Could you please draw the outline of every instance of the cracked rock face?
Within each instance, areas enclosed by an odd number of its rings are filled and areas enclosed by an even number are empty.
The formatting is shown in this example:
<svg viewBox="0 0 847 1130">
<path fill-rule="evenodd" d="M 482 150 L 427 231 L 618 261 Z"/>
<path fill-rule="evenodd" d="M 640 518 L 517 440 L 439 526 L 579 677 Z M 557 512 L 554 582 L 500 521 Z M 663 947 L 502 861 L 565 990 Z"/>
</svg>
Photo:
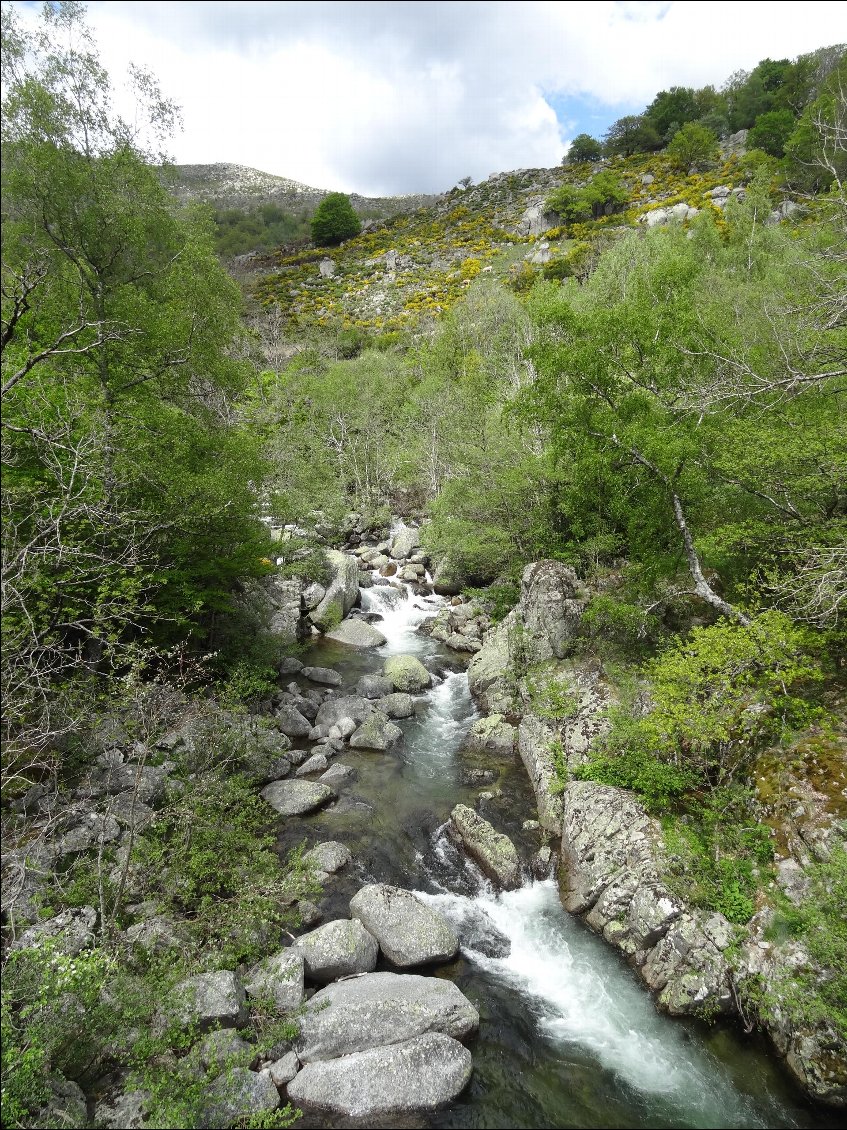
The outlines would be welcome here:
<svg viewBox="0 0 847 1130">
<path fill-rule="evenodd" d="M 662 882 L 661 842 L 658 830 L 635 796 L 623 790 L 590 782 L 569 782 L 564 791 L 561 888 L 563 904 L 570 912 L 584 914 L 588 924 L 630 959 L 664 1011 L 677 1015 L 732 1011 L 730 968 L 724 954 L 733 934 L 723 915 L 687 910 Z"/>
</svg>

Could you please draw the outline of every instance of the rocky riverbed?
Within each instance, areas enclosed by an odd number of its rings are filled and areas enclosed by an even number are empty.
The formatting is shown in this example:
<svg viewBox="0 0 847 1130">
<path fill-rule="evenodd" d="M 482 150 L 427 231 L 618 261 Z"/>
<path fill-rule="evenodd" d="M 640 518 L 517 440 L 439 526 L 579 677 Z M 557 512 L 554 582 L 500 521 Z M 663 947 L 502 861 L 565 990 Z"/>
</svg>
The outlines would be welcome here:
<svg viewBox="0 0 847 1130">
<path fill-rule="evenodd" d="M 728 923 L 690 910 L 661 886 L 658 830 L 632 796 L 583 781 L 555 789 L 549 723 L 529 710 L 513 658 L 518 643 L 525 662 L 563 663 L 587 598 L 573 574 L 550 562 L 527 569 L 520 605 L 503 624 L 494 627 L 476 606 L 435 587 L 415 531 L 399 525 L 391 536 L 332 555 L 333 581 L 316 589 L 282 585 L 269 603 L 280 630 L 301 637 L 313 626 L 328 628 L 281 665 L 279 690 L 261 706 L 271 730 L 219 713 L 217 725 L 242 728 L 263 768 L 261 795 L 277 828 L 279 853 L 306 844 L 305 860 L 324 888 L 321 897 L 300 904 L 301 928 L 261 963 L 198 974 L 161 1002 L 162 1014 L 197 1034 L 190 1056 L 222 1067 L 205 1100 L 204 1125 L 224 1126 L 272 1112 L 288 1100 L 303 1111 L 303 1127 L 355 1125 L 516 1126 L 828 1126 L 791 1093 L 775 1064 L 755 1043 L 742 1044 L 728 1027 L 703 1028 L 698 1006 L 731 1015 L 739 1004 L 727 957 Z M 161 763 L 148 766 L 141 751 L 116 740 L 103 755 L 46 852 L 66 855 L 124 835 L 120 813 L 129 808 L 132 820 L 148 820 L 173 784 L 166 753 L 200 738 L 189 715 L 157 737 Z M 577 708 L 568 720 L 567 749 L 580 758 L 604 726 L 602 710 L 611 692 L 593 672 L 573 666 L 571 673 Z M 49 932 L 79 952 L 90 940 L 98 910 L 91 906 L 21 932 L 18 945 Z M 258 1002 L 297 1021 L 297 1036 L 257 1056 L 249 1009 Z M 113 1087 L 94 1111 L 98 1125 L 144 1126 L 145 1094 Z M 179 944 L 180 925 L 139 908 L 127 932 L 151 948 Z M 783 1054 L 804 1065 L 802 1080 L 813 1094 L 813 1048 L 805 1034 L 789 1033 Z M 614 951 L 621 953 L 676 1021 L 658 1013 Z M 38 889 L 31 858 L 12 871 L 24 892 Z M 85 1106 L 87 1097 L 70 1082 L 63 1102 Z M 132 805 L 119 799 L 141 780 Z M 820 1073 L 819 1098 L 832 1084 Z"/>
</svg>

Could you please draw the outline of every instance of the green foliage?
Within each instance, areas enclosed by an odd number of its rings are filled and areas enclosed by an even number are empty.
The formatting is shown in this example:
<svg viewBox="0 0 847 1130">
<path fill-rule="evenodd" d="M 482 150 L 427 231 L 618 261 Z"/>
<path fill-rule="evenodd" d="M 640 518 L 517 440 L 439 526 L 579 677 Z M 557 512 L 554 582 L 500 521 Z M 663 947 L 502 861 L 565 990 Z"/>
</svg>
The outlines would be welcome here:
<svg viewBox="0 0 847 1130">
<path fill-rule="evenodd" d="M 604 147 L 608 154 L 628 157 L 636 153 L 648 152 L 660 148 L 662 139 L 655 125 L 646 115 L 627 115 L 611 124 L 604 137 Z"/>
<path fill-rule="evenodd" d="M 2 983 L 2 1122 L 5 1127 L 35 1126 L 39 1110 L 50 1097 L 49 1074 L 57 1071 L 75 1079 L 97 1057 L 102 1017 L 101 994 L 112 964 L 104 951 L 96 949 L 68 957 L 54 941 L 44 940 L 31 947 L 11 952 L 5 959 Z"/>
<path fill-rule="evenodd" d="M 675 124 L 677 131 L 682 127 L 697 120 L 700 116 L 701 110 L 695 89 L 675 86 L 668 91 L 660 91 L 645 111 L 645 117 L 649 118 L 661 138 L 667 143 L 676 133 L 672 128 Z"/>
<path fill-rule="evenodd" d="M 216 251 L 223 257 L 231 257 L 251 252 L 268 251 L 286 244 L 308 239 L 311 233 L 310 224 L 304 215 L 295 215 L 272 203 L 266 203 L 251 211 L 234 208 L 216 210 L 214 214 Z"/>
<path fill-rule="evenodd" d="M 318 246 L 332 246 L 354 237 L 361 232 L 361 223 L 350 202 L 349 197 L 342 193 L 335 192 L 327 195 L 318 206 L 311 221 L 312 240 Z"/>
<path fill-rule="evenodd" d="M 795 115 L 788 109 L 768 111 L 758 116 L 754 125 L 749 131 L 747 139 L 748 145 L 752 148 L 760 149 L 772 156 L 779 157 L 783 155 L 786 144 L 793 133 L 795 128 Z"/>
<path fill-rule="evenodd" d="M 672 807 L 689 792 L 695 783 L 695 775 L 686 769 L 661 761 L 643 746 L 644 734 L 638 726 L 618 719 L 616 727 L 616 739 L 622 742 L 620 751 L 615 754 L 597 754 L 588 763 L 574 768 L 573 777 L 579 780 L 592 780 L 607 785 L 633 790 L 643 797 L 652 812 L 662 812 Z"/>
<path fill-rule="evenodd" d="M 668 147 L 668 155 L 677 167 L 685 170 L 694 165 L 702 165 L 716 158 L 718 153 L 717 138 L 713 132 L 698 122 L 689 122 L 675 133 Z"/>
<path fill-rule="evenodd" d="M 243 709 L 256 706 L 264 699 L 272 697 L 278 688 L 278 675 L 274 667 L 257 665 L 241 658 L 227 669 L 225 680 L 219 686 L 217 697 L 220 704 L 226 710 Z"/>
<path fill-rule="evenodd" d="M 565 160 L 569 165 L 600 160 L 603 151 L 601 142 L 586 133 L 580 133 L 573 139 L 567 153 Z"/>
<path fill-rule="evenodd" d="M 828 861 L 815 863 L 805 870 L 811 884 L 807 897 L 798 907 L 785 901 L 778 910 L 767 934 L 771 941 L 781 942 L 790 937 L 800 942 L 818 968 L 802 968 L 776 985 L 773 998 L 763 1001 L 766 1008 L 789 1009 L 794 1017 L 809 1024 L 833 1023 L 843 1039 L 847 1037 L 847 926 L 843 909 L 847 902 L 847 854 L 843 847 L 837 847 Z M 819 969 L 828 970 L 825 976 L 820 976 Z"/>
<path fill-rule="evenodd" d="M 192 937 L 208 952 L 216 952 L 222 967 L 259 956 L 287 919 L 286 907 L 298 896 L 314 890 L 310 876 L 296 855 L 289 858 L 287 870 L 281 870 L 268 827 L 268 811 L 248 780 L 237 774 L 208 767 L 202 774 L 195 775 L 183 792 L 158 814 L 154 822 L 137 835 L 132 857 L 133 864 L 146 876 L 156 876 L 159 902 L 178 916 L 189 918 Z"/>
</svg>

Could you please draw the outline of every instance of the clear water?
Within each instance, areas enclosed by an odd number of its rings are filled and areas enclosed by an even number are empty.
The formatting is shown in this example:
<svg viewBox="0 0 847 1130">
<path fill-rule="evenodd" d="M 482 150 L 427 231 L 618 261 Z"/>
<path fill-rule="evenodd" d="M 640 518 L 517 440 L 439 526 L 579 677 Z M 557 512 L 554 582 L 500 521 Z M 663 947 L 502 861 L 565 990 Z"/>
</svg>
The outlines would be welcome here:
<svg viewBox="0 0 847 1130">
<path fill-rule="evenodd" d="M 358 777 L 336 804 L 306 821 L 290 821 L 280 838 L 280 848 L 334 837 L 348 844 L 354 856 L 354 872 L 339 876 L 323 908 L 326 917 L 346 916 L 348 900 L 364 881 L 385 881 L 416 890 L 458 925 L 467 914 L 483 910 L 512 942 L 511 956 L 499 960 L 468 949 L 437 974 L 451 977 L 481 1011 L 481 1028 L 472 1045 L 474 1074 L 469 1088 L 449 1110 L 403 1122 L 408 1126 L 501 1128 L 506 1127 L 835 1127 L 840 1122 L 803 1104 L 763 1046 L 727 1028 L 671 1019 L 656 1012 L 651 999 L 618 955 L 561 907 L 554 881 L 532 883 L 517 891 L 498 894 L 444 836 L 443 826 L 456 802 L 473 803 L 480 790 L 461 786 L 462 744 L 476 713 L 457 657 L 414 629 L 444 601 L 414 595 L 406 586 L 363 589 L 362 609 L 382 615 L 378 626 L 388 639 L 384 647 L 364 653 L 323 640 L 310 648 L 309 661 L 341 670 L 351 691 L 361 673 L 379 671 L 387 654 L 413 653 L 442 673 L 433 689 L 419 699 L 417 716 L 403 723 L 404 742 L 389 754 L 347 750 L 338 759 L 355 767 Z M 528 854 L 539 845 L 520 825 L 535 812 L 523 767 L 504 764 L 486 815 Z M 341 1124 L 306 1118 L 303 1128 Z"/>
</svg>

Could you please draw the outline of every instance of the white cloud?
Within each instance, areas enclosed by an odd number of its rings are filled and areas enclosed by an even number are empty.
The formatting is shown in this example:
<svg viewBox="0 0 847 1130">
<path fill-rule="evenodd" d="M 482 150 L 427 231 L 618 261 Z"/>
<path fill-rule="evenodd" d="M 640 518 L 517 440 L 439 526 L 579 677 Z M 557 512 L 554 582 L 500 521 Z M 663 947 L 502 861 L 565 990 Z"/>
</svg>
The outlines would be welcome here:
<svg viewBox="0 0 847 1130">
<path fill-rule="evenodd" d="M 761 57 L 790 57 L 847 38 L 847 9 L 835 4 L 771 5 L 764 13 L 760 3 L 628 2 L 416 3 L 134 2 L 92 3 L 88 12 L 107 68 L 117 76 L 131 59 L 152 68 L 165 91 L 183 106 L 185 129 L 171 147 L 178 162 L 233 161 L 326 187 L 371 193 L 445 189 L 465 174 L 478 178 L 510 168 L 555 164 L 566 145 L 554 112 L 541 93 L 594 98 L 603 104 L 646 104 L 658 90 L 674 84 L 718 84 L 738 68 L 752 68 Z"/>
</svg>

